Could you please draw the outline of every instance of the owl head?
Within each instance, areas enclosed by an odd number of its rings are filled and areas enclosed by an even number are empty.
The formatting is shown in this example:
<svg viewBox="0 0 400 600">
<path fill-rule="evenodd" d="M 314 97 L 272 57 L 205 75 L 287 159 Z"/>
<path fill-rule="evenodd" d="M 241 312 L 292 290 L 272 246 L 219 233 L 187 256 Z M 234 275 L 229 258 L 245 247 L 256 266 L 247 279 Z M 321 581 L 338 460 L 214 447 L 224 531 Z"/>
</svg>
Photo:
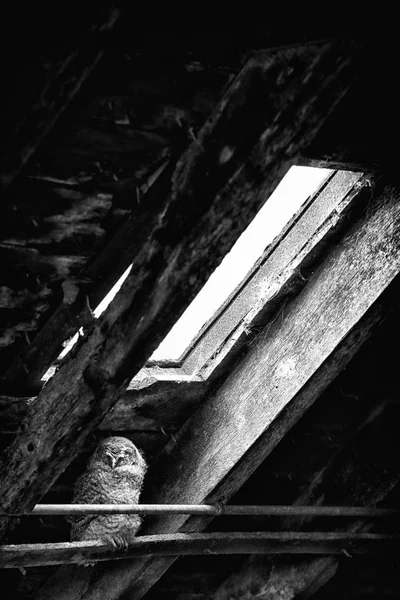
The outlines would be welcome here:
<svg viewBox="0 0 400 600">
<path fill-rule="evenodd" d="M 129 468 L 145 473 L 147 466 L 144 457 L 134 444 L 127 438 L 120 436 L 111 436 L 101 441 L 95 450 L 88 463 L 89 468 L 101 464 L 108 469 L 120 471 Z"/>
</svg>

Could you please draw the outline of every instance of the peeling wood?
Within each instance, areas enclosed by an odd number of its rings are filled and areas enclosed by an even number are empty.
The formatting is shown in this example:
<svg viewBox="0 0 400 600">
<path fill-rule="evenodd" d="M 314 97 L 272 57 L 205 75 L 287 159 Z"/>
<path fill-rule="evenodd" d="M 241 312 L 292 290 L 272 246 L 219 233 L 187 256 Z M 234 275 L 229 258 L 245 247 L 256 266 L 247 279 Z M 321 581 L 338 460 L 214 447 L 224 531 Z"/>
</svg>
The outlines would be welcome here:
<svg viewBox="0 0 400 600">
<path fill-rule="evenodd" d="M 283 532 L 239 533 L 184 534 L 167 534 L 155 536 L 138 536 L 130 545 L 126 551 L 111 550 L 107 544 L 99 541 L 66 543 L 6 545 L 0 546 L 0 568 L 30 567 L 35 566 L 92 562 L 130 559 L 144 555 L 158 556 L 207 554 L 211 555 L 226 554 L 340 554 L 347 553 L 351 555 L 360 554 L 391 554 L 400 550 L 400 535 L 390 534 L 363 533 L 359 534 L 328 532 Z"/>
</svg>

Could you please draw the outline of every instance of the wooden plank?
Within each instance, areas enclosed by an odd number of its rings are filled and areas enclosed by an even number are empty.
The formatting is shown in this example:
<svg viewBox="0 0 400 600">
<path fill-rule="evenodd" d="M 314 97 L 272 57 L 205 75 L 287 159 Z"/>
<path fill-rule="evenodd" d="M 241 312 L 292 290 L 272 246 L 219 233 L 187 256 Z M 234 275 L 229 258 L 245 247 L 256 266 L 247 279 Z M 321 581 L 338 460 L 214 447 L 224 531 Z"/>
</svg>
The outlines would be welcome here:
<svg viewBox="0 0 400 600">
<path fill-rule="evenodd" d="M 207 391 L 207 383 L 194 377 L 190 380 L 163 380 L 149 379 L 144 382 L 132 380 L 126 391 L 98 426 L 99 431 L 132 431 L 137 430 L 158 431 L 162 429 L 175 430 L 180 427 L 197 406 Z M 29 407 L 36 402 L 37 397 L 0 396 L 0 438 L 5 434 L 16 434 L 23 420 L 27 416 Z"/>
<path fill-rule="evenodd" d="M 329 112 L 347 89 L 352 71 L 354 49 L 347 44 L 323 43 L 281 50 L 250 60 L 224 95 L 212 116 L 182 158 L 174 174 L 171 190 L 153 233 L 138 250 L 131 272 L 118 294 L 102 317 L 92 325 L 91 332 L 75 349 L 58 372 L 46 385 L 28 415 L 18 436 L 3 458 L 0 470 L 2 485 L 0 502 L 5 510 L 24 510 L 32 507 L 79 452 L 86 438 L 123 393 L 132 377 L 142 366 L 263 203 L 304 145 L 312 139 Z M 1 533 L 6 530 L 7 520 L 2 518 Z"/>
<path fill-rule="evenodd" d="M 0 546 L 0 568 L 8 568 L 80 563 L 127 559 L 143 555 L 160 556 L 193 555 L 209 554 L 213 555 L 224 554 L 342 554 L 347 552 L 352 554 L 391 553 L 400 551 L 400 535 L 388 534 L 360 534 L 329 532 L 288 532 L 259 532 L 255 533 L 241 532 L 197 534 L 169 534 L 149 536 L 140 536 L 132 542 L 126 551 L 111 550 L 105 542 L 98 541 L 88 542 L 6 545 Z"/>
<path fill-rule="evenodd" d="M 220 364 L 228 353 L 248 343 L 249 334 L 252 327 L 260 328 L 260 323 L 268 321 L 268 316 L 274 313 L 284 297 L 298 292 L 307 282 L 308 273 L 329 244 L 331 239 L 349 218 L 354 210 L 354 199 L 357 195 L 357 203 L 363 203 L 361 188 L 371 186 L 370 177 L 358 173 L 340 172 L 333 175 L 329 182 L 300 217 L 296 215 L 286 231 L 280 233 L 265 251 L 265 256 L 237 294 L 224 308 L 209 329 L 203 332 L 201 340 L 191 348 L 188 355 L 184 360 L 184 368 L 189 372 L 201 372 L 203 377 L 217 376 L 217 371 L 221 370 Z"/>
<path fill-rule="evenodd" d="M 32 103 L 29 112 L 25 114 L 15 130 L 4 145 L 4 153 L 0 178 L 0 187 L 4 190 L 8 187 L 34 152 L 44 137 L 52 128 L 65 109 L 78 92 L 96 65 L 102 57 L 106 40 L 106 34 L 113 28 L 119 17 L 119 10 L 114 7 L 106 12 L 102 17 L 102 21 L 91 27 L 81 41 L 79 49 L 76 48 L 76 40 L 71 40 L 72 49 L 64 54 L 62 59 L 55 60 L 46 79 L 44 87 L 38 91 L 36 101 Z"/>
<path fill-rule="evenodd" d="M 298 297 L 286 307 L 284 315 L 270 324 L 228 378 L 202 406 L 182 429 L 176 443 L 167 446 L 164 456 L 149 477 L 153 483 L 152 492 L 143 500 L 161 503 L 178 502 L 189 503 L 226 501 L 237 490 L 355 354 L 381 320 L 382 314 L 376 300 L 400 270 L 400 216 L 399 191 L 387 185 L 382 191 L 377 190 L 357 223 L 329 253 Z M 109 598 L 118 598 L 129 590 L 130 598 L 141 598 L 174 560 L 168 557 L 155 560 L 141 559 L 126 566 L 116 566 L 101 574 L 82 574 L 70 584 L 73 573 L 61 570 L 51 579 L 39 598 L 49 598 L 59 593 L 62 598 L 95 598 L 102 594 Z M 149 524 L 143 532 L 149 534 L 201 530 L 207 522 L 203 519 L 187 521 L 187 517 L 172 515 Z"/>
<path fill-rule="evenodd" d="M 390 391 L 385 397 L 380 397 L 368 415 L 334 459 L 310 483 L 309 487 L 299 494 L 295 504 L 310 503 L 339 501 L 355 503 L 361 503 L 366 506 L 373 506 L 383 500 L 393 489 L 400 479 L 400 454 L 396 451 L 398 444 L 397 422 L 400 415 L 400 405 L 392 399 Z M 213 600 L 224 600 L 245 597 L 248 592 L 250 598 L 256 598 L 261 592 L 267 596 L 273 590 L 296 594 L 308 598 L 335 575 L 338 565 L 338 559 L 331 557 L 315 559 L 309 558 L 292 564 L 280 559 L 270 560 L 250 557 L 243 564 L 241 569 L 226 579 L 212 596 Z M 372 527 L 370 522 L 360 519 L 348 526 L 347 532 L 367 531 Z M 305 525 L 309 527 L 313 525 L 311 520 L 307 519 L 297 522 L 290 518 L 282 522 L 282 527 L 293 529 Z M 397 389 L 396 377 L 392 376 L 393 386 Z"/>
</svg>

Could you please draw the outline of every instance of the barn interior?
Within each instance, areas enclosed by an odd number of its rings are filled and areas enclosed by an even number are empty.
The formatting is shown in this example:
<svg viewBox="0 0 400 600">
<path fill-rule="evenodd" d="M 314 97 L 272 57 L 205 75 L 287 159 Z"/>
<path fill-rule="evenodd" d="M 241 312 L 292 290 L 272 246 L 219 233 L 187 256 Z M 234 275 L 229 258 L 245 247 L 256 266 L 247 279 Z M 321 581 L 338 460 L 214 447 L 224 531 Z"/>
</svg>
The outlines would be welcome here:
<svg viewBox="0 0 400 600">
<path fill-rule="evenodd" d="M 367 32 L 338 35 L 332 26 L 273 20 L 261 32 L 142 32 L 133 9 L 82 8 L 80 17 L 57 6 L 45 14 L 29 8 L 22 24 L 18 13 L 2 21 L 8 32 L 1 99 L 0 344 L 1 377 L 0 404 L 0 582 L 3 599 L 214 600 L 263 598 L 368 599 L 400 597 L 399 533 L 400 461 L 398 428 L 400 409 L 396 348 L 400 319 L 400 188 L 395 147 L 400 128 L 396 43 L 389 38 L 378 44 Z M 287 514 L 197 516 L 186 514 L 146 515 L 137 539 L 169 540 L 169 552 L 155 542 L 123 552 L 69 542 L 69 524 L 63 515 L 21 516 L 40 504 L 71 504 L 73 485 L 99 441 L 110 435 L 128 436 L 144 453 L 149 463 L 141 503 L 227 506 L 232 505 L 292 507 Z M 178 357 L 152 355 L 290 170 L 297 166 L 325 170 L 320 183 L 275 235 L 231 292 L 204 322 Z M 94 311 L 130 266 L 129 274 L 100 317 Z M 301 507 L 338 507 L 328 515 L 301 513 Z M 68 341 L 79 332 L 78 342 L 59 358 Z M 88 569 L 79 564 L 90 556 L 97 563 Z M 360 507 L 358 515 L 345 515 L 345 507 Z"/>
</svg>

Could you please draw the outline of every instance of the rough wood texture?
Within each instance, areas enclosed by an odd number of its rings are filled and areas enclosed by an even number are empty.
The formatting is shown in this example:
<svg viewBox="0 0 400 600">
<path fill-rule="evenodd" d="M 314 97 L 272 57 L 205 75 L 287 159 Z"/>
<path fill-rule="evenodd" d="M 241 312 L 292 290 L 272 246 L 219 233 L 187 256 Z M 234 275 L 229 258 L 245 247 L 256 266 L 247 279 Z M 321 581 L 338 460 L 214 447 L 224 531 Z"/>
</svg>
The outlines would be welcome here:
<svg viewBox="0 0 400 600">
<path fill-rule="evenodd" d="M 224 501 L 235 492 L 357 351 L 379 319 L 373 312 L 361 319 L 400 270 L 400 210 L 397 190 L 386 186 L 381 194 L 377 194 L 360 220 L 330 253 L 299 296 L 287 308 L 281 320 L 272 323 L 214 396 L 208 399 L 183 429 L 177 444 L 166 449 L 165 460 L 153 474 L 155 478 L 151 501 L 161 503 L 178 501 L 190 503 Z M 42 599 L 58 593 L 64 598 L 95 598 L 102 594 L 109 598 L 117 598 L 129 590 L 130 598 L 140 598 L 171 564 L 172 559 L 147 560 L 143 559 L 126 567 L 115 567 L 103 575 L 85 574 L 68 587 L 72 573 L 59 572 L 43 591 Z M 204 527 L 204 520 L 185 522 L 185 517 L 172 516 L 147 527 L 145 533 L 188 531 Z"/>
<path fill-rule="evenodd" d="M 81 449 L 83 442 L 125 390 L 131 378 L 140 368 L 274 188 L 290 163 L 308 140 L 312 139 L 331 109 L 347 88 L 352 62 L 349 46 L 326 43 L 286 50 L 259 56 L 249 62 L 233 83 L 200 133 L 181 160 L 174 174 L 171 192 L 152 235 L 138 251 L 131 271 L 120 292 L 99 321 L 93 324 L 92 331 L 45 387 L 24 423 L 24 427 L 4 458 L 0 471 L 3 485 L 0 501 L 5 510 L 23 510 L 32 507 Z M 7 524 L 3 519 L 2 533 Z M 254 177 L 255 168 L 260 176 Z"/>
<path fill-rule="evenodd" d="M 118 401 L 101 422 L 97 428 L 101 431 L 162 431 L 175 431 L 183 424 L 200 402 L 207 392 L 208 386 L 206 382 L 194 378 L 190 381 L 168 380 L 154 380 L 147 379 L 144 385 L 139 381 L 133 379 L 124 394 Z M 16 434 L 23 420 L 27 415 L 29 407 L 36 402 L 37 397 L 22 397 L 0 396 L 0 439 L 5 434 Z"/>
<path fill-rule="evenodd" d="M 105 42 L 104 35 L 113 28 L 119 16 L 119 11 L 115 8 L 106 11 L 106 17 L 99 23 L 86 32 L 78 50 L 73 46 L 63 58 L 46 67 L 49 71 L 45 85 L 39 91 L 35 100 L 32 104 L 29 111 L 20 122 L 3 147 L 2 166 L 0 177 L 0 184 L 3 189 L 7 188 L 33 153 L 43 138 L 51 129 L 61 114 L 69 103 L 79 91 L 82 85 L 102 56 Z"/>
<path fill-rule="evenodd" d="M 398 337 L 400 324 L 398 304 L 400 278 L 398 276 L 376 303 L 382 306 L 384 321 L 351 361 L 300 420 L 285 436 L 279 444 L 230 500 L 234 504 L 291 504 L 328 503 L 330 499 L 301 497 L 317 474 L 338 457 L 341 449 L 362 423 L 371 421 L 378 416 L 380 407 L 389 400 L 396 404 L 397 392 L 397 356 L 393 351 L 392 340 Z M 146 596 L 150 600 L 177 600 L 183 593 L 193 600 L 196 592 L 208 598 L 233 572 L 239 573 L 243 562 L 242 557 L 186 557 L 178 559 Z M 277 517 L 272 519 L 224 516 L 215 518 L 206 531 L 264 531 L 280 529 L 287 524 Z M 374 565 L 370 577 L 377 593 L 370 598 L 380 597 L 384 590 L 392 590 L 392 598 L 396 597 L 396 566 L 391 562 L 377 556 L 366 563 L 367 557 L 359 557 L 359 565 Z M 389 467 L 399 458 L 396 425 L 398 418 L 395 412 L 391 412 L 375 431 L 387 439 L 388 453 L 383 453 L 384 477 Z M 380 442 L 370 429 L 368 436 L 371 457 L 366 461 L 366 472 L 362 468 L 356 478 L 363 479 L 381 455 Z M 351 559 L 343 555 L 339 562 L 338 573 L 349 576 L 355 567 L 355 556 Z M 344 519 L 340 522 L 319 520 L 310 526 L 306 521 L 305 528 L 319 530 L 338 525 L 345 527 L 349 522 Z M 398 485 L 381 506 L 394 507 L 399 505 L 400 489 Z M 331 489 L 336 489 L 335 502 L 342 501 L 340 489 L 345 493 L 347 484 L 337 480 Z M 398 531 L 396 521 L 383 526 L 388 533 Z M 295 566 L 303 558 L 290 556 L 286 563 Z M 347 451 L 349 457 L 354 456 L 358 445 L 356 441 Z M 300 522 L 296 519 L 288 523 L 287 530 L 296 529 Z M 343 597 L 347 591 L 345 584 L 341 591 L 332 597 Z M 260 581 L 267 571 L 260 571 Z"/>
<path fill-rule="evenodd" d="M 307 489 L 302 492 L 296 500 L 296 504 L 342 501 L 372 506 L 382 501 L 393 489 L 400 477 L 400 461 L 397 449 L 398 444 L 397 421 L 400 410 L 400 404 L 393 398 L 385 399 L 380 398 L 367 417 L 337 455 L 313 480 Z M 232 574 L 211 597 L 215 600 L 238 600 L 243 597 L 258 598 L 262 594 L 267 595 L 278 590 L 284 598 L 290 598 L 294 592 L 308 598 L 335 575 L 338 565 L 338 560 L 333 558 L 307 559 L 294 563 L 281 559 L 274 560 L 250 558 L 244 562 L 240 571 Z M 368 531 L 372 525 L 364 520 L 358 520 L 350 525 L 347 532 Z M 297 523 L 291 518 L 283 522 L 283 527 L 296 528 L 300 525 L 317 526 L 307 518 L 303 522 Z"/>
<path fill-rule="evenodd" d="M 170 186 L 170 181 L 176 165 L 176 159 L 172 161 L 142 199 L 142 205 L 134 207 L 129 216 L 97 255 L 87 261 L 84 267 L 80 269 L 78 279 L 71 278 L 77 287 L 75 296 L 69 302 L 65 297 L 53 299 L 46 316 L 40 315 L 42 326 L 33 340 L 22 348 L 2 377 L 1 384 L 3 390 L 19 394 L 38 393 L 42 386 L 41 378 L 56 359 L 62 348 L 62 343 L 77 332 L 79 328 L 87 326 L 91 316 L 88 306 L 95 308 L 102 300 L 132 262 L 140 247 L 153 231 L 163 210 Z"/>
<path fill-rule="evenodd" d="M 0 546 L 0 568 L 10 568 L 22 566 L 36 566 L 104 561 L 126 559 L 144 555 L 159 556 L 211 554 L 339 554 L 347 552 L 353 554 L 392 553 L 400 550 L 400 535 L 386 534 L 359 534 L 328 532 L 283 532 L 239 533 L 184 534 L 167 534 L 155 536 L 140 536 L 132 542 L 126 551 L 111 551 L 107 544 L 99 541 L 66 543 L 8 545 Z"/>
<path fill-rule="evenodd" d="M 301 216 L 296 215 L 293 219 L 295 226 L 291 223 L 266 250 L 258 266 L 246 281 L 243 287 L 223 309 L 216 319 L 215 323 L 211 325 L 185 359 L 183 365 L 188 372 L 196 372 L 200 369 L 203 377 L 218 377 L 217 371 L 224 371 L 225 365 L 221 364 L 229 353 L 236 352 L 248 342 L 251 328 L 260 329 L 263 323 L 267 322 L 281 304 L 300 291 L 307 284 L 308 274 L 314 270 L 316 264 L 330 242 L 355 211 L 355 204 L 361 204 L 369 198 L 370 178 L 359 173 L 339 172 L 334 175 Z"/>
</svg>

